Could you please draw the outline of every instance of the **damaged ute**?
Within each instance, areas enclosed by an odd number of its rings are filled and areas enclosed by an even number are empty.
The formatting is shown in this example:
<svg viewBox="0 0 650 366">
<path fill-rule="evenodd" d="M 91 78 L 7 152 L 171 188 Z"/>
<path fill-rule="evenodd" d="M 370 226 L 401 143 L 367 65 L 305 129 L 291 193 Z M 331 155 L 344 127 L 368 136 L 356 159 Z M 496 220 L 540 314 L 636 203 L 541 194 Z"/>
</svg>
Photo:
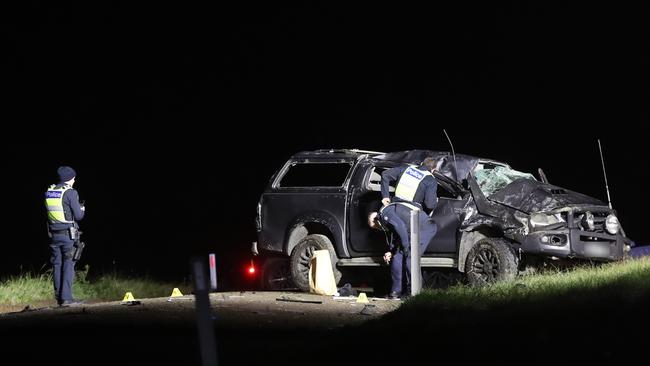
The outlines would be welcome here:
<svg viewBox="0 0 650 366">
<path fill-rule="evenodd" d="M 309 290 L 308 274 L 311 256 L 315 250 L 325 249 L 329 250 L 337 283 L 346 268 L 380 266 L 386 246 L 384 233 L 369 228 L 367 218 L 370 212 L 378 210 L 381 204 L 380 181 L 383 170 L 404 164 L 419 164 L 427 155 L 438 159 L 438 168 L 434 175 L 438 182 L 438 204 L 431 216 L 439 228 L 421 259 L 423 270 L 452 268 L 464 274 L 470 284 L 477 285 L 514 277 L 526 265 L 540 260 L 583 259 L 598 261 L 612 261 L 622 259 L 631 248 L 614 210 L 600 200 L 548 183 L 540 170 L 541 181 L 530 174 L 514 170 L 506 163 L 472 156 L 435 151 L 420 150 L 386 153 L 357 150 L 318 150 L 299 153 L 291 157 L 273 177 L 259 201 L 256 221 L 259 240 L 253 245 L 253 252 L 263 258 L 261 277 L 263 288 L 270 289 L 297 287 L 305 292 Z"/>
</svg>

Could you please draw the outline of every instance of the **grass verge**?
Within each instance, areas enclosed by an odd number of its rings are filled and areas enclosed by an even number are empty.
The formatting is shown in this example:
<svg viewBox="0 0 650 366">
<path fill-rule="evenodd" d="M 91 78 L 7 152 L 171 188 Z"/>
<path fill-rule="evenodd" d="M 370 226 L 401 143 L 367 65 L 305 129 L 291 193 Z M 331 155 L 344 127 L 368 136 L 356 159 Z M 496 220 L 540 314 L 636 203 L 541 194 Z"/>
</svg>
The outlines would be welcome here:
<svg viewBox="0 0 650 366">
<path fill-rule="evenodd" d="M 75 298 L 83 299 L 90 302 L 109 301 L 117 301 L 122 300 L 126 292 L 131 292 L 137 298 L 162 297 L 170 295 L 174 287 L 178 287 L 183 293 L 189 293 L 190 287 L 184 284 L 174 284 L 157 281 L 147 278 L 130 278 L 115 274 L 101 276 L 89 282 L 88 278 L 89 265 L 82 270 L 77 270 L 73 285 L 73 293 Z M 25 273 L 5 279 L 0 282 L 0 312 L 13 311 L 21 309 L 28 305 L 32 307 L 40 305 L 46 306 L 55 304 L 53 293 L 52 272 L 49 270 L 42 273 Z"/>
</svg>

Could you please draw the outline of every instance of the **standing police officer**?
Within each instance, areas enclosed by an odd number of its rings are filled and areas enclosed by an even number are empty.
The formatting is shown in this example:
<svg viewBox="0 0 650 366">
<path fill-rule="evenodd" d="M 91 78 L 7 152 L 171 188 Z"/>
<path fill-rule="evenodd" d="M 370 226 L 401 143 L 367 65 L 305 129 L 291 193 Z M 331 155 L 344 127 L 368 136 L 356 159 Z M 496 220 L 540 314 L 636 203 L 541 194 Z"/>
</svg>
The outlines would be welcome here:
<svg viewBox="0 0 650 366">
<path fill-rule="evenodd" d="M 70 166 L 60 166 L 57 171 L 60 183 L 50 186 L 45 195 L 45 201 L 48 217 L 48 233 L 51 239 L 51 262 L 53 266 L 53 281 L 55 297 L 59 306 L 67 306 L 76 305 L 83 302 L 73 298 L 72 289 L 74 274 L 74 264 L 73 259 L 74 243 L 78 238 L 78 228 L 77 221 L 84 219 L 85 207 L 80 204 L 78 192 L 72 188 L 75 182 L 76 172 Z"/>
<path fill-rule="evenodd" d="M 382 220 L 390 225 L 400 238 L 401 245 L 384 254 L 384 260 L 390 264 L 392 285 L 390 294 L 390 298 L 398 298 L 402 295 L 404 260 L 406 263 L 406 280 L 410 280 L 410 214 L 413 209 L 419 209 L 419 244 L 420 256 L 424 253 L 429 242 L 437 232 L 437 225 L 430 218 L 430 214 L 435 208 L 437 204 L 437 182 L 432 173 L 436 168 L 437 162 L 434 158 L 426 157 L 420 166 L 409 165 L 390 169 L 383 172 L 381 182 L 382 202 L 384 206 L 379 213 Z M 389 184 L 397 182 L 395 194 L 392 204 L 389 194 Z M 429 214 L 425 213 L 425 208 L 429 210 Z"/>
</svg>

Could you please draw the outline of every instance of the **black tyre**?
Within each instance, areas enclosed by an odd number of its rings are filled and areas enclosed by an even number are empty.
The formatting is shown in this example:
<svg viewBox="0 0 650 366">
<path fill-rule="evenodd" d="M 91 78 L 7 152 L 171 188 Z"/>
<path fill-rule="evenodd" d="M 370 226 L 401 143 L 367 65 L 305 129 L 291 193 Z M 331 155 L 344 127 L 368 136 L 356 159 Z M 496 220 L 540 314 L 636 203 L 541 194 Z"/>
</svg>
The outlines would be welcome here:
<svg viewBox="0 0 650 366">
<path fill-rule="evenodd" d="M 315 250 L 328 250 L 330 253 L 330 257 L 333 269 L 335 280 L 337 285 L 341 278 L 341 272 L 336 269 L 337 258 L 330 240 L 325 235 L 315 234 L 307 236 L 300 240 L 294 249 L 290 257 L 291 269 L 291 273 L 293 281 L 298 288 L 304 292 L 308 292 L 310 288 L 309 283 L 309 274 L 310 262 Z"/>
<path fill-rule="evenodd" d="M 261 269 L 260 281 L 261 281 L 260 285 L 263 290 L 275 291 L 290 290 L 294 290 L 297 288 L 292 279 L 290 263 L 288 258 L 279 258 L 271 257 L 266 260 Z"/>
<path fill-rule="evenodd" d="M 465 270 L 468 282 L 472 286 L 481 286 L 503 280 L 510 280 L 515 278 L 518 272 L 518 259 L 516 253 L 508 243 L 502 239 L 490 238 L 484 238 L 474 244 L 471 250 L 469 251 L 465 265 Z"/>
</svg>

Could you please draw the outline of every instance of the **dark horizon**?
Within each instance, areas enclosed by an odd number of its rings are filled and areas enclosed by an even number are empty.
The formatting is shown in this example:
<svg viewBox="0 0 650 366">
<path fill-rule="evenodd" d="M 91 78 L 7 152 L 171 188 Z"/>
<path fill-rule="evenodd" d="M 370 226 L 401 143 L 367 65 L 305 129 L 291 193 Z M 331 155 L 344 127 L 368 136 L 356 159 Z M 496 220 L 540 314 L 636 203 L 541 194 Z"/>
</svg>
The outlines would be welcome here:
<svg viewBox="0 0 650 366">
<path fill-rule="evenodd" d="M 71 165 L 79 172 L 76 187 L 88 206 L 87 217 L 81 224 L 88 247 L 81 265 L 88 263 L 95 272 L 119 271 L 165 279 L 184 279 L 190 256 L 217 252 L 221 279 L 242 275 L 255 234 L 255 206 L 271 175 L 295 152 L 325 148 L 354 148 L 384 151 L 419 149 L 450 150 L 442 128 L 448 131 L 457 152 L 505 161 L 516 169 L 533 173 L 541 166 L 552 183 L 607 201 L 597 140 L 601 139 L 612 202 L 629 237 L 639 244 L 650 244 L 650 237 L 644 229 L 645 183 L 650 180 L 646 161 L 648 105 L 647 13 L 630 8 L 543 4 L 440 4 L 424 9 L 379 5 L 263 5 L 247 7 L 232 4 L 201 8 L 186 6 L 139 7 L 128 4 L 84 4 L 84 8 L 34 2 L 3 12 L 3 33 L 10 44 L 8 57 L 3 60 L 5 99 L 2 151 L 9 204 L 3 215 L 13 237 L 5 236 L 6 254 L 0 260 L 0 276 L 12 275 L 24 268 L 48 267 L 48 249 L 41 192 L 55 180 L 58 165 Z"/>
</svg>

